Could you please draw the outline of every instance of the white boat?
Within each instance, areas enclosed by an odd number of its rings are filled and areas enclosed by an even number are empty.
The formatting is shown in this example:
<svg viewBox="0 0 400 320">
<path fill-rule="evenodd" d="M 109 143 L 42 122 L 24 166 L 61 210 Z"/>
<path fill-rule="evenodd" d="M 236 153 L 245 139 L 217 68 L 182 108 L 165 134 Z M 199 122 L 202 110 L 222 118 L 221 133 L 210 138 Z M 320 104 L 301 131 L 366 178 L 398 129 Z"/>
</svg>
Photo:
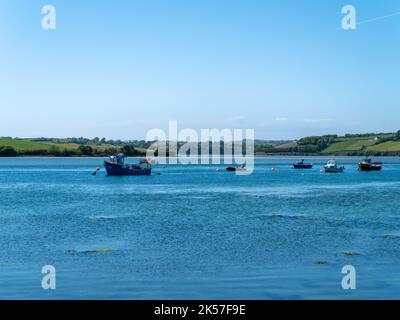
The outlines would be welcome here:
<svg viewBox="0 0 400 320">
<path fill-rule="evenodd" d="M 336 161 L 337 160 L 332 159 L 328 161 L 328 162 L 324 167 L 326 173 L 339 173 L 344 171 L 345 167 L 343 166 L 339 166 Z"/>
</svg>

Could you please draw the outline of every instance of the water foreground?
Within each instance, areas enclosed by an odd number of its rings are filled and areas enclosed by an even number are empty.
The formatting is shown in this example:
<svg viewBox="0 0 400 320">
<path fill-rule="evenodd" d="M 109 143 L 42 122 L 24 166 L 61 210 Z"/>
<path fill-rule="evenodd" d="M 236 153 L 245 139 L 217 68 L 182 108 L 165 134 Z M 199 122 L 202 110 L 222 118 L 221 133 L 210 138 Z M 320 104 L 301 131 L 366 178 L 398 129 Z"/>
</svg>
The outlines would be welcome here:
<svg viewBox="0 0 400 320">
<path fill-rule="evenodd" d="M 294 170 L 289 165 L 299 159 L 287 157 L 257 158 L 255 172 L 249 176 L 237 176 L 233 173 L 216 171 L 217 166 L 172 166 L 154 168 L 162 175 L 135 177 L 106 177 L 103 172 L 91 177 L 92 170 L 101 164 L 101 159 L 85 158 L 0 158 L 0 299 L 40 299 L 57 298 L 80 299 L 305 299 L 400 298 L 400 158 L 384 158 L 385 167 L 382 172 L 358 172 L 356 166 L 357 158 L 337 158 L 347 167 L 344 174 L 321 174 L 320 170 L 327 158 L 307 158 L 315 165 L 313 170 Z M 43 290 L 41 286 L 43 265 L 54 265 L 57 272 L 57 290 Z M 357 273 L 357 290 L 343 290 L 341 268 L 349 264 L 355 266 Z"/>
</svg>

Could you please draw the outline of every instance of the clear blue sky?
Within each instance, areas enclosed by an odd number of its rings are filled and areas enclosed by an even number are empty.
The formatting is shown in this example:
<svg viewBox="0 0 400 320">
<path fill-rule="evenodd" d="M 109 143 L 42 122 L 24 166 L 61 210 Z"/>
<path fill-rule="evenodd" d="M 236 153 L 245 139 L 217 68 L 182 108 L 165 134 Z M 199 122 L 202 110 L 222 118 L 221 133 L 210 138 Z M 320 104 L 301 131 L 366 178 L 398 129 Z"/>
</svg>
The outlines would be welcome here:
<svg viewBox="0 0 400 320">
<path fill-rule="evenodd" d="M 132 139 L 145 137 L 147 130 L 154 128 L 166 128 L 169 120 L 178 120 L 179 128 L 254 128 L 256 137 L 268 139 L 291 139 L 313 134 L 382 131 L 400 130 L 400 15 L 360 25 L 354 32 L 340 29 L 342 5 L 351 4 L 357 8 L 357 20 L 362 21 L 400 11 L 400 2 L 396 0 L 375 1 L 299 0 L 240 0 L 107 0 L 89 1 L 67 0 L 0 0 L 0 100 L 1 116 L 0 136 L 36 137 L 43 136 L 59 137 L 78 136 Z M 46 4 L 56 5 L 57 13 L 57 30 L 45 32 L 41 27 L 41 7 Z"/>
</svg>

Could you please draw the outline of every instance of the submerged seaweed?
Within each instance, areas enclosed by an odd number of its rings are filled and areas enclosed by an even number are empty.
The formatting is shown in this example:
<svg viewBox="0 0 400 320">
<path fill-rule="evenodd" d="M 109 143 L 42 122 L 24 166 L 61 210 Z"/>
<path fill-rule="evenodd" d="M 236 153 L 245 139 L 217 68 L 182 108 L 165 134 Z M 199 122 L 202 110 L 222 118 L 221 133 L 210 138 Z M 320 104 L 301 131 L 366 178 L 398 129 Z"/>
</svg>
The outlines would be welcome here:
<svg viewBox="0 0 400 320">
<path fill-rule="evenodd" d="M 91 220 L 104 220 L 113 219 L 116 217 L 114 216 L 89 216 L 91 217 L 87 217 Z"/>
<path fill-rule="evenodd" d="M 384 234 L 386 235 L 382 235 L 381 237 L 387 239 L 396 239 L 400 238 L 400 234 Z"/>
<path fill-rule="evenodd" d="M 355 252 L 347 251 L 342 253 L 346 256 L 359 256 L 362 254 Z"/>
<path fill-rule="evenodd" d="M 314 264 L 319 265 L 323 265 L 328 264 L 328 261 L 320 260 L 316 261 L 315 260 Z"/>
<path fill-rule="evenodd" d="M 65 253 L 99 253 L 105 253 L 112 252 L 115 250 L 108 248 L 98 248 L 100 249 L 83 250 L 79 250 L 71 249 L 65 250 Z"/>
<path fill-rule="evenodd" d="M 111 252 L 115 251 L 113 249 L 105 248 L 101 248 L 99 249 L 88 250 L 78 251 L 81 253 L 104 253 Z"/>
</svg>

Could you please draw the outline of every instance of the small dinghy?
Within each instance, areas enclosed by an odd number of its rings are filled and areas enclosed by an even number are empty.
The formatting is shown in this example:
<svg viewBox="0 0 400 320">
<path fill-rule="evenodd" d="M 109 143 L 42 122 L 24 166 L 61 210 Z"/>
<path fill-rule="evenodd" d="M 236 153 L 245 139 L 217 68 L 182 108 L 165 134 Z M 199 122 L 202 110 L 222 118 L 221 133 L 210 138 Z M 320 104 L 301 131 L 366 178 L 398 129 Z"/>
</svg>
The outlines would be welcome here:
<svg viewBox="0 0 400 320">
<path fill-rule="evenodd" d="M 242 166 L 238 167 L 226 167 L 226 170 L 229 171 L 243 171 L 248 170 L 245 167 L 244 163 Z"/>
</svg>

